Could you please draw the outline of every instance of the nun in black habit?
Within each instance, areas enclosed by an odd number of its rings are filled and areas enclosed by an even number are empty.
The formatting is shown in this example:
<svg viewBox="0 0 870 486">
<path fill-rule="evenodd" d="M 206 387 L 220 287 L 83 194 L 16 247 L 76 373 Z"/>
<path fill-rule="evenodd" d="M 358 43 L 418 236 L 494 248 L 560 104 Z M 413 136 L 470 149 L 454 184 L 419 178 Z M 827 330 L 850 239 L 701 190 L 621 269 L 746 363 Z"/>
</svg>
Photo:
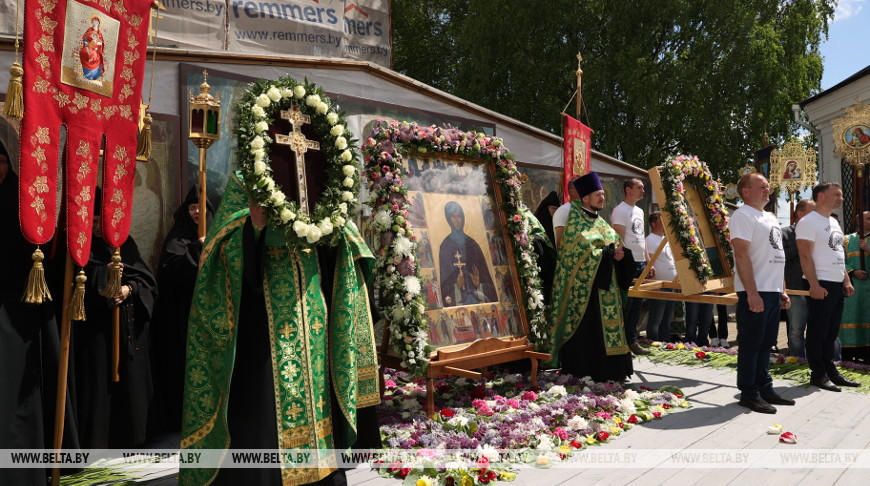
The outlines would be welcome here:
<svg viewBox="0 0 870 486">
<path fill-rule="evenodd" d="M 199 201 L 197 187 L 192 187 L 174 215 L 174 223 L 165 240 L 158 267 L 158 286 L 160 294 L 152 327 L 153 347 L 155 362 L 156 407 L 162 427 L 169 432 L 178 432 L 181 428 L 181 422 L 185 365 L 186 342 L 189 316 L 203 243 L 198 236 Z M 207 202 L 206 215 L 208 227 L 214 213 L 211 203 Z"/>
<path fill-rule="evenodd" d="M 87 277 L 85 297 L 86 321 L 73 323 L 73 345 L 75 356 L 76 410 L 78 420 L 81 446 L 85 448 L 118 448 L 143 444 L 147 440 L 146 428 L 154 395 L 150 359 L 150 324 L 157 295 L 157 283 L 142 257 L 131 235 L 120 248 L 123 266 L 121 285 L 122 296 L 116 299 L 104 297 L 99 293 L 107 286 L 109 266 L 114 249 L 102 239 L 100 219 L 101 191 L 96 191 L 94 231 L 89 262 L 84 269 Z M 112 313 L 116 306 L 120 307 L 120 344 L 119 383 L 111 382 Z"/>
</svg>

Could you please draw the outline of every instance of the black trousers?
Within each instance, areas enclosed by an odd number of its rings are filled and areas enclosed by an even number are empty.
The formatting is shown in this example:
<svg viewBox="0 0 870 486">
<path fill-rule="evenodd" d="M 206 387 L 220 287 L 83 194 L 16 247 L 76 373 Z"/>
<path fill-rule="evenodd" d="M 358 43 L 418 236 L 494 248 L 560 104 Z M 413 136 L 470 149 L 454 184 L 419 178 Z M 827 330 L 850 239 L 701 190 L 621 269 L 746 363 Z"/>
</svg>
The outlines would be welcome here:
<svg viewBox="0 0 870 486">
<path fill-rule="evenodd" d="M 819 300 L 807 297 L 808 316 L 806 334 L 806 357 L 811 370 L 811 378 L 818 379 L 830 378 L 839 374 L 834 364 L 835 348 L 835 342 L 838 336 L 844 304 L 843 282 L 819 281 L 820 285 L 829 292 L 826 298 Z M 805 289 L 809 289 L 809 285 L 804 279 Z"/>
</svg>

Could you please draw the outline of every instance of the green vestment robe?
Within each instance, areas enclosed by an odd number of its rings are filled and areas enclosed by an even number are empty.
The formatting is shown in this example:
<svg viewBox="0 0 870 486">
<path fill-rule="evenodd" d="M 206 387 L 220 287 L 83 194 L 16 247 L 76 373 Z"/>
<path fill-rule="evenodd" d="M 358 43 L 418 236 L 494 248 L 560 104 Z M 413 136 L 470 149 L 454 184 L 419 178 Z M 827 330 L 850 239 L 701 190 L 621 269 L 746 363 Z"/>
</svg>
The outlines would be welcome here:
<svg viewBox="0 0 870 486">
<path fill-rule="evenodd" d="M 839 334 L 840 341 L 842 347 L 859 347 L 870 346 L 870 303 L 867 299 L 867 295 L 870 295 L 870 279 L 862 280 L 853 278 L 852 282 L 855 289 L 855 295 L 845 299 Z M 846 255 L 846 270 L 850 272 L 861 269 L 860 249 L 858 245 L 859 239 L 856 233 L 847 235 L 844 244 Z M 870 272 L 870 252 L 865 252 L 865 268 Z"/>
<path fill-rule="evenodd" d="M 380 400 L 375 343 L 366 285 L 371 276 L 374 259 L 354 224 L 349 222 L 340 231 L 332 297 L 327 301 L 321 289 L 317 252 L 289 248 L 279 232 L 266 228 L 263 293 L 265 300 L 274 387 L 277 443 L 281 449 L 339 449 L 347 447 L 356 439 L 356 409 L 378 404 Z M 243 275 L 242 229 L 249 216 L 248 197 L 237 175 L 232 175 L 204 245 L 189 321 L 181 449 L 224 449 L 232 447 L 227 421 L 227 408 L 233 371 Z M 317 468 L 294 468 L 291 463 L 282 468 L 281 477 L 284 486 L 309 483 L 324 478 L 335 470 L 334 460 L 326 460 Z M 180 485 L 204 485 L 213 481 L 219 470 L 204 468 L 181 468 L 179 479 Z M 337 445 L 333 439 L 333 423 L 348 425 L 341 435 L 347 442 Z M 331 410 L 330 388 L 341 410 Z"/>
</svg>

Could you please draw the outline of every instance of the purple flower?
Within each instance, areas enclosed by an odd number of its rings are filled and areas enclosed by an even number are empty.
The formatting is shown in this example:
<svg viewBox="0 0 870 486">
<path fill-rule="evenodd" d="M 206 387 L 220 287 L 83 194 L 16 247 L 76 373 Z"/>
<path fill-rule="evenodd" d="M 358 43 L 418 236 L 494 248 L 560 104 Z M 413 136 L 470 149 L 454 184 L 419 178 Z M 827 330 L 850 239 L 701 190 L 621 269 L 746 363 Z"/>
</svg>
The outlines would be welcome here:
<svg viewBox="0 0 870 486">
<path fill-rule="evenodd" d="M 411 276 L 415 274 L 416 265 L 409 259 L 407 258 L 401 261 L 397 267 L 398 272 L 403 276 Z"/>
</svg>

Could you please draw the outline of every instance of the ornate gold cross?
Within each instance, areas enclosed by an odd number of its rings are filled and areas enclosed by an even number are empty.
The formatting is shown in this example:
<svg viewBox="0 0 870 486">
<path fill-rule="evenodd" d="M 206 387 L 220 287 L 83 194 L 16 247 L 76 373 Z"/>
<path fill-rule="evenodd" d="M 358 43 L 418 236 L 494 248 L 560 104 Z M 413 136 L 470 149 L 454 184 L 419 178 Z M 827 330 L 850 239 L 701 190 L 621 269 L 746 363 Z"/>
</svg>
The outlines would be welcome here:
<svg viewBox="0 0 870 486">
<path fill-rule="evenodd" d="M 296 327 L 292 326 L 292 324 L 288 322 L 279 330 L 279 334 L 283 335 L 283 336 L 285 340 L 289 340 L 291 334 L 296 332 L 297 331 Z"/>
<path fill-rule="evenodd" d="M 304 161 L 305 153 L 309 150 L 319 150 L 319 142 L 308 140 L 301 131 L 302 125 L 310 123 L 310 117 L 302 113 L 295 103 L 291 106 L 291 110 L 281 110 L 281 118 L 290 122 L 293 130 L 288 135 L 276 134 L 276 142 L 279 144 L 288 145 L 295 156 L 297 180 L 299 192 L 299 210 L 303 215 L 308 215 L 307 194 L 307 186 L 305 176 L 305 166 Z"/>
<path fill-rule="evenodd" d="M 290 409 L 286 410 L 285 415 L 291 419 L 292 420 L 296 420 L 296 417 L 302 412 L 304 412 L 304 409 L 300 407 L 296 404 L 294 403 Z"/>
</svg>

